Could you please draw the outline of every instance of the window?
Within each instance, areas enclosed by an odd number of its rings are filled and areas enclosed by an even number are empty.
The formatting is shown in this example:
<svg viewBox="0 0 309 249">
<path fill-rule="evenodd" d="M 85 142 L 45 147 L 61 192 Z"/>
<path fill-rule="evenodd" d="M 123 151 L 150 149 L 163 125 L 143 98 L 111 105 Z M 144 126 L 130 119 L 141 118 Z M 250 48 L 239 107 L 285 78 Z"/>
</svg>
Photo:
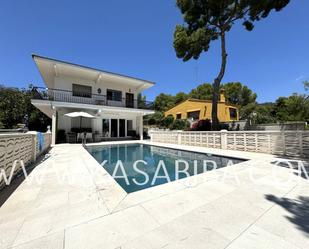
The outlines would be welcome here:
<svg viewBox="0 0 309 249">
<path fill-rule="evenodd" d="M 122 92 L 120 91 L 107 89 L 107 100 L 118 101 L 122 101 Z"/>
<path fill-rule="evenodd" d="M 127 129 L 128 131 L 133 130 L 133 121 L 131 120 L 127 120 Z"/>
<path fill-rule="evenodd" d="M 191 112 L 188 112 L 187 115 L 188 120 L 189 119 L 198 120 L 199 119 L 200 111 L 195 111 Z"/>
<path fill-rule="evenodd" d="M 135 136 L 133 129 L 133 121 L 131 120 L 127 120 L 127 136 Z"/>
<path fill-rule="evenodd" d="M 77 84 L 73 84 L 72 87 L 73 96 L 82 97 L 91 98 L 92 92 L 92 87 L 90 86 L 81 85 Z"/>
<path fill-rule="evenodd" d="M 237 110 L 234 108 L 229 108 L 230 118 L 233 119 L 237 119 Z"/>
<path fill-rule="evenodd" d="M 176 119 L 181 119 L 181 115 L 182 117 L 181 113 L 177 114 L 176 115 Z"/>
</svg>

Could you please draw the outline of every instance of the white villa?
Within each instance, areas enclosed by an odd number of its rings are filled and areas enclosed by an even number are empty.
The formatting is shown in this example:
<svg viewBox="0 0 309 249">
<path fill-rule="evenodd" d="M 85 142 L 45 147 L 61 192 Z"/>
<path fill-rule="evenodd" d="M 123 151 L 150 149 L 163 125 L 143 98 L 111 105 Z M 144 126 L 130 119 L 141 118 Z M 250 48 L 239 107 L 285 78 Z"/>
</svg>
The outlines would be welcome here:
<svg viewBox="0 0 309 249">
<path fill-rule="evenodd" d="M 155 84 L 149 81 L 100 70 L 37 55 L 32 55 L 34 60 L 44 81 L 47 88 L 34 87 L 34 97 L 31 101 L 32 104 L 52 119 L 52 144 L 54 144 L 60 139 L 56 138 L 61 134 L 65 140 L 60 142 L 75 142 L 81 131 L 87 131 L 90 139 L 97 142 L 106 139 L 115 139 L 138 138 L 143 139 L 143 116 L 154 113 L 152 103 L 138 99 L 138 94 L 144 90 L 153 86 Z M 81 111 L 86 112 L 95 117 L 91 119 L 87 118 L 71 118 L 65 115 L 72 112 L 79 112 Z"/>
</svg>

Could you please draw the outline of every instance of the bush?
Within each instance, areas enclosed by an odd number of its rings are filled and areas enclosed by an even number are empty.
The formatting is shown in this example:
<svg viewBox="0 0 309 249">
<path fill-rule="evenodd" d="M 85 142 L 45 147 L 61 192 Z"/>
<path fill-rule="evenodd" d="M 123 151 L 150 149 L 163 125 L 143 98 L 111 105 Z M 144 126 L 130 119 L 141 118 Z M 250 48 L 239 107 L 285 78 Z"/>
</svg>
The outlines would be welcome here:
<svg viewBox="0 0 309 249">
<path fill-rule="evenodd" d="M 187 120 L 177 119 L 175 120 L 173 120 L 175 121 L 171 124 L 170 129 L 175 130 L 184 130 L 188 128 L 189 128 L 190 124 Z"/>
<path fill-rule="evenodd" d="M 161 112 L 154 112 L 156 113 L 144 116 L 144 125 L 149 125 L 153 126 L 154 125 L 159 125 L 157 126 L 161 125 L 162 120 L 164 117 L 163 113 Z"/>
<path fill-rule="evenodd" d="M 161 124 L 161 126 L 165 128 L 169 128 L 172 124 L 174 121 L 174 117 L 171 115 L 168 116 L 162 119 Z"/>
<path fill-rule="evenodd" d="M 239 130 L 239 124 L 237 129 L 237 124 L 236 126 L 235 122 L 233 122 L 230 129 L 229 124 L 220 123 L 219 126 L 219 130 Z"/>
<path fill-rule="evenodd" d="M 192 125 L 191 130 L 194 131 L 210 131 L 211 129 L 211 121 L 208 119 L 204 120 L 199 120 Z"/>
<path fill-rule="evenodd" d="M 152 118 L 151 117 L 148 121 L 148 125 L 155 125 L 156 123 L 156 119 Z"/>
</svg>

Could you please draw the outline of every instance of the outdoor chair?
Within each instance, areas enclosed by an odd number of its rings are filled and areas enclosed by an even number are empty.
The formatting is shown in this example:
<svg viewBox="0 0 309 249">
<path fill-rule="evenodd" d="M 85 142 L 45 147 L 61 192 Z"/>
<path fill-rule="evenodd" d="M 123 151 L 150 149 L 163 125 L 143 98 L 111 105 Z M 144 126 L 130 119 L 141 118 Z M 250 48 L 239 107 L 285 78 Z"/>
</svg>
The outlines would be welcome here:
<svg viewBox="0 0 309 249">
<path fill-rule="evenodd" d="M 93 142 L 93 134 L 92 133 L 88 133 L 87 131 L 86 136 L 86 141 Z"/>
</svg>

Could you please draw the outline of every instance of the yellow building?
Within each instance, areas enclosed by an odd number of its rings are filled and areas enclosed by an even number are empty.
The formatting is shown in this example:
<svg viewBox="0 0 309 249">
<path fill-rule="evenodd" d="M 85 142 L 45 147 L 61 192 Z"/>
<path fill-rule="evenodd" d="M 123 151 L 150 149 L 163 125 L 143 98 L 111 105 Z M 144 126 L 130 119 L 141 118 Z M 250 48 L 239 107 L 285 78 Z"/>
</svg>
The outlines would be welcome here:
<svg viewBox="0 0 309 249">
<path fill-rule="evenodd" d="M 204 100 L 194 99 L 190 98 L 180 103 L 174 107 L 164 113 L 165 117 L 171 115 L 176 119 L 189 119 L 194 120 L 207 119 L 211 120 L 212 104 L 212 100 Z M 225 102 L 224 92 L 221 92 L 220 96 L 220 100 L 218 103 L 218 118 L 220 122 L 239 121 L 239 113 L 238 108 L 234 105 L 229 104 Z"/>
</svg>

